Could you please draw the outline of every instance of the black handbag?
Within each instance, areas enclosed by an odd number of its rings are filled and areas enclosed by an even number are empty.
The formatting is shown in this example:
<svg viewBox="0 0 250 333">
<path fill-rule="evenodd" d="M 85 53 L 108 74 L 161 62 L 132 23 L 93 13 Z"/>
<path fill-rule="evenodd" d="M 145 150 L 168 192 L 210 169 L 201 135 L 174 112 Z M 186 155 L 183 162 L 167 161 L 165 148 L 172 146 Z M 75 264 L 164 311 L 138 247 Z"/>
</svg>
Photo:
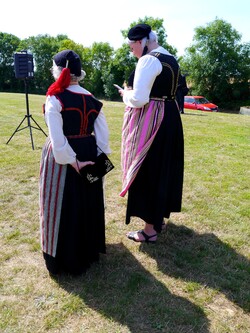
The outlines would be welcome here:
<svg viewBox="0 0 250 333">
<path fill-rule="evenodd" d="M 95 164 L 93 165 L 88 165 L 80 169 L 80 173 L 83 179 L 89 183 L 91 184 L 94 183 L 105 175 L 109 172 L 114 168 L 113 164 L 106 154 L 102 151 L 101 154 L 96 157 Z"/>
</svg>

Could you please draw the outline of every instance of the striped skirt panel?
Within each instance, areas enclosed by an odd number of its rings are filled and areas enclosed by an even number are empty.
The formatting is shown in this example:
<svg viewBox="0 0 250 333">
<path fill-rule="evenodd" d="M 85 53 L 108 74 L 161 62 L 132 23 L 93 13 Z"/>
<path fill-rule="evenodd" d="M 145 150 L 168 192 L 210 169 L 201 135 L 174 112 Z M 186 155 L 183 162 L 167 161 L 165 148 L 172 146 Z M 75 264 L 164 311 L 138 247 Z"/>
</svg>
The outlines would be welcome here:
<svg viewBox="0 0 250 333">
<path fill-rule="evenodd" d="M 48 138 L 43 148 L 40 169 L 39 197 L 40 211 L 40 225 L 41 245 L 43 252 L 55 257 L 60 223 L 61 211 L 63 196 L 67 167 L 67 165 L 61 165 L 55 162 L 52 150 L 52 146 L 49 138 Z"/>
</svg>

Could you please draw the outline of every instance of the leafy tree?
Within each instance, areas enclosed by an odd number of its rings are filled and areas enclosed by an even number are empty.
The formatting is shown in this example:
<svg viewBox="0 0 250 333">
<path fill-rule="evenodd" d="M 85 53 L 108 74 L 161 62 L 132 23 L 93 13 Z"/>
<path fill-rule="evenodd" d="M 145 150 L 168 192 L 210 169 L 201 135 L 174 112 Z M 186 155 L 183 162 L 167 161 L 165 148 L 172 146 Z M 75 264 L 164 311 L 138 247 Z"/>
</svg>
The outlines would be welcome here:
<svg viewBox="0 0 250 333">
<path fill-rule="evenodd" d="M 116 51 L 114 57 L 110 61 L 108 66 L 103 73 L 104 90 L 106 97 L 112 100 L 116 99 L 120 100 L 120 96 L 117 90 L 113 85 L 114 83 L 119 84 L 121 87 L 125 81 L 126 82 L 130 74 L 135 67 L 136 63 L 136 58 L 132 56 L 129 52 L 129 47 L 125 44 Z"/>
<path fill-rule="evenodd" d="M 186 78 L 191 85 L 193 94 L 199 94 L 204 95 L 208 98 L 218 103 L 237 99 L 244 98 L 249 88 L 248 84 L 250 65 L 249 60 L 250 44 L 240 44 L 241 36 L 231 25 L 223 20 L 217 18 L 205 27 L 199 27 L 195 29 L 194 42 L 192 46 L 186 49 L 186 53 L 181 62 L 183 69 L 190 75 Z M 237 86 L 237 93 L 235 89 Z"/>
<path fill-rule="evenodd" d="M 19 83 L 17 79 L 16 81 L 14 70 L 14 54 L 17 50 L 20 42 L 19 38 L 11 34 L 3 33 L 0 32 L 0 91 L 12 91 L 20 88 L 20 84 Z"/>
<path fill-rule="evenodd" d="M 72 41 L 65 35 L 60 35 L 53 37 L 47 34 L 30 37 L 21 41 L 17 37 L 2 33 L 0 36 L 0 75 L 0 90 L 8 89 L 11 91 L 19 91 L 21 86 L 20 81 L 15 79 L 14 74 L 13 61 L 14 63 L 13 54 L 15 51 L 26 50 L 33 54 L 35 75 L 33 79 L 29 81 L 29 92 L 45 94 L 49 85 L 54 81 L 50 71 L 53 56 L 58 52 L 65 49 L 72 49 L 80 55 L 82 62 L 83 68 L 86 72 L 86 77 L 83 84 L 90 91 L 100 98 L 106 97 L 112 99 L 120 98 L 117 90 L 113 87 L 113 83 L 123 84 L 128 78 L 135 66 L 137 59 L 131 55 L 128 45 L 125 43 L 115 53 L 111 46 L 107 43 L 95 43 L 90 47 L 85 47 Z M 176 54 L 176 49 L 167 44 L 166 39 L 166 35 L 162 19 L 155 19 L 151 17 L 146 17 L 143 19 L 139 19 L 138 22 L 133 22 L 127 30 L 121 31 L 125 38 L 130 27 L 137 23 L 149 23 L 158 34 L 160 44 L 168 49 L 171 53 Z"/>
<path fill-rule="evenodd" d="M 35 74 L 34 79 L 30 85 L 30 91 L 34 90 L 37 93 L 45 94 L 49 85 L 53 82 L 53 78 L 49 69 L 52 67 L 52 59 L 55 54 L 66 49 L 71 49 L 78 53 L 81 59 L 83 68 L 87 73 L 84 86 L 88 89 L 100 96 L 104 95 L 102 76 L 103 67 L 108 66 L 110 57 L 113 55 L 113 48 L 110 47 L 108 43 L 94 43 L 92 48 L 86 48 L 79 44 L 78 44 L 71 40 L 65 35 L 60 35 L 53 37 L 46 34 L 30 37 L 22 41 L 19 48 L 26 49 L 32 53 L 34 57 L 35 69 Z"/>
<path fill-rule="evenodd" d="M 86 79 L 86 89 L 88 86 L 92 93 L 100 98 L 105 96 L 104 87 L 103 74 L 109 66 L 109 64 L 114 55 L 114 49 L 107 43 L 96 43 L 95 41 L 90 49 L 90 60 L 91 66 L 88 67 L 90 71 Z"/>
</svg>

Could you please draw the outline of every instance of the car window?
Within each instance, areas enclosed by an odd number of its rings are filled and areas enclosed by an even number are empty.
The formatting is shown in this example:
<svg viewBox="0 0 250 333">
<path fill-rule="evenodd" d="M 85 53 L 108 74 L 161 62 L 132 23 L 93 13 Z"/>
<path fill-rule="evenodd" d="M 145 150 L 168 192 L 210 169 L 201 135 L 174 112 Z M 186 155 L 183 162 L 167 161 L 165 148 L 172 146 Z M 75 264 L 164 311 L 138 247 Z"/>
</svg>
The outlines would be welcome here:
<svg viewBox="0 0 250 333">
<path fill-rule="evenodd" d="M 197 104 L 206 104 L 210 102 L 205 98 L 196 98 L 195 100 Z"/>
<path fill-rule="evenodd" d="M 190 97 L 185 97 L 185 102 L 189 103 L 193 103 L 194 101 L 194 99 Z"/>
</svg>

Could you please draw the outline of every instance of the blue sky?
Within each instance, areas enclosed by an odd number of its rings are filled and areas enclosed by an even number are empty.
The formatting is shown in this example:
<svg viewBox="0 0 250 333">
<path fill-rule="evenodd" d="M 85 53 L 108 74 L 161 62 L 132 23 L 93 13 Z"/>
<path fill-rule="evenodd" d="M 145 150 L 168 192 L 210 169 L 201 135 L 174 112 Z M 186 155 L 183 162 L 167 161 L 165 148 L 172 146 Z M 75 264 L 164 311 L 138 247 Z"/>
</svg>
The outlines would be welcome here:
<svg viewBox="0 0 250 333">
<path fill-rule="evenodd" d="M 12 34 L 22 39 L 41 34 L 48 34 L 52 36 L 59 34 L 65 34 L 74 41 L 85 46 L 91 46 L 93 42 L 107 42 L 116 49 L 119 48 L 124 41 L 120 31 L 128 28 L 131 23 L 147 16 L 164 19 L 164 27 L 168 35 L 167 42 L 178 49 L 178 55 L 184 54 L 184 49 L 192 43 L 192 39 L 194 35 L 194 28 L 201 26 L 205 26 L 216 18 L 222 19 L 231 24 L 242 36 L 242 42 L 250 42 L 250 0 L 210 0 L 206 1 L 198 0 L 127 0 L 123 1 L 113 0 L 91 0 L 87 1 L 79 0 L 69 1 L 45 0 L 41 1 L 27 0 L 6 0 L 1 5 L 1 9 L 0 32 L 4 32 Z"/>
</svg>

